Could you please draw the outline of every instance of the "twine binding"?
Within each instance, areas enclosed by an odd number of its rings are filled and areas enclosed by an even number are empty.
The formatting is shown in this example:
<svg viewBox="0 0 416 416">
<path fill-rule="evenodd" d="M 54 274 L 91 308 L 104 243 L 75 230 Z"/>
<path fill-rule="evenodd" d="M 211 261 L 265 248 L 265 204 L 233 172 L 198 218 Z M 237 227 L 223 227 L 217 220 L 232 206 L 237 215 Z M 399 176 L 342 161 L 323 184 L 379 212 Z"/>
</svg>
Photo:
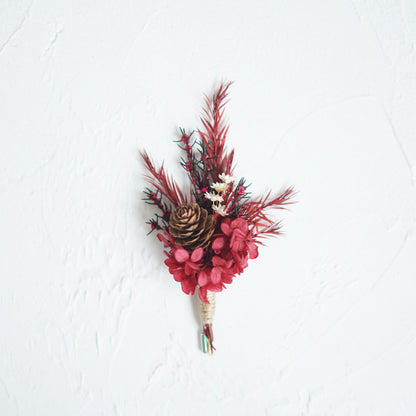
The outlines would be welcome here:
<svg viewBox="0 0 416 416">
<path fill-rule="evenodd" d="M 209 304 L 204 303 L 200 301 L 200 310 L 201 318 L 203 326 L 203 331 L 201 335 L 202 348 L 204 353 L 212 354 L 215 349 L 213 345 L 214 336 L 213 335 L 212 325 L 216 307 L 216 293 L 211 291 L 207 291 L 207 297 Z"/>
</svg>

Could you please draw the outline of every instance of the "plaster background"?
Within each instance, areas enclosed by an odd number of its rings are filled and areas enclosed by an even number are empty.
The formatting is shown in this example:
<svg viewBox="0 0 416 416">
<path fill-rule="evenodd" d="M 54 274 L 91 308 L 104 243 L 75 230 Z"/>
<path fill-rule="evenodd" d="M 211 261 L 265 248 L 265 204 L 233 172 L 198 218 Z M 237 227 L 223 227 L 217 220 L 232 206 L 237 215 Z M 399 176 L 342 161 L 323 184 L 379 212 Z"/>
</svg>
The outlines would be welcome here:
<svg viewBox="0 0 416 416">
<path fill-rule="evenodd" d="M 416 411 L 416 262 L 416 139 L 416 2 L 411 0 L 289 1 L 99 1 L 1 0 L 0 5 L 0 227 L 0 415 L 332 415 L 414 415 Z M 208 358 L 198 349 L 198 324 L 192 299 L 183 294 L 164 266 L 160 243 L 152 236 L 147 238 L 145 220 L 152 212 L 141 202 L 144 170 L 138 160 L 138 149 L 146 148 L 183 181 L 185 176 L 176 165 L 178 153 L 174 142 L 177 127 L 197 128 L 203 93 L 211 93 L 222 79 L 234 80 L 227 116 L 230 122 L 229 147 L 236 147 L 237 175 L 246 177 L 257 193 L 294 184 L 300 202 L 282 214 L 286 235 L 261 249 L 260 257 L 219 297 L 215 322 L 216 354 Z"/>
</svg>

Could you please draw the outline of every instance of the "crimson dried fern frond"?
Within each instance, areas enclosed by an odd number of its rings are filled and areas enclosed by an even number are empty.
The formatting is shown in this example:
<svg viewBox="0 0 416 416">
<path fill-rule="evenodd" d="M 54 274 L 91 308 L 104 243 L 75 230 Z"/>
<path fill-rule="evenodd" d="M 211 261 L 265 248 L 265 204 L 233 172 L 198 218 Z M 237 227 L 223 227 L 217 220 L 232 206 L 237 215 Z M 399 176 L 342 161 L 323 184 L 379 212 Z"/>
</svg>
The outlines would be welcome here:
<svg viewBox="0 0 416 416">
<path fill-rule="evenodd" d="M 253 237 L 258 244 L 264 244 L 258 240 L 260 238 L 264 238 L 276 236 L 281 234 L 281 226 L 280 221 L 277 222 L 273 222 L 269 224 L 262 223 L 260 222 L 255 225 L 252 231 L 253 235 Z"/>
<path fill-rule="evenodd" d="M 233 167 L 233 161 L 234 153 L 232 150 L 228 155 L 225 151 L 225 142 L 229 126 L 223 123 L 224 107 L 227 102 L 226 100 L 231 82 L 219 85 L 220 86 L 212 98 L 205 96 L 205 108 L 203 108 L 204 116 L 200 118 L 204 129 L 199 131 L 203 147 L 206 153 L 204 161 L 206 168 L 210 175 L 213 182 L 218 181 L 218 175 L 222 173 L 231 174 Z"/>
<path fill-rule="evenodd" d="M 187 202 L 187 198 L 183 194 L 176 182 L 166 174 L 163 164 L 159 168 L 155 167 L 155 166 L 146 151 L 142 151 L 144 152 L 140 152 L 142 158 L 144 162 L 145 166 L 149 173 L 146 177 L 147 182 L 155 187 L 161 194 L 164 197 L 174 205 L 174 207 Z"/>
<path fill-rule="evenodd" d="M 256 200 L 252 199 L 246 202 L 245 206 L 245 210 L 244 214 L 247 221 L 255 223 L 257 220 L 261 220 L 273 225 L 273 221 L 263 212 L 268 208 L 283 209 L 287 205 L 293 203 L 290 199 L 295 195 L 294 188 L 290 187 L 284 191 L 276 197 L 272 198 L 270 196 L 270 192 Z"/>
</svg>

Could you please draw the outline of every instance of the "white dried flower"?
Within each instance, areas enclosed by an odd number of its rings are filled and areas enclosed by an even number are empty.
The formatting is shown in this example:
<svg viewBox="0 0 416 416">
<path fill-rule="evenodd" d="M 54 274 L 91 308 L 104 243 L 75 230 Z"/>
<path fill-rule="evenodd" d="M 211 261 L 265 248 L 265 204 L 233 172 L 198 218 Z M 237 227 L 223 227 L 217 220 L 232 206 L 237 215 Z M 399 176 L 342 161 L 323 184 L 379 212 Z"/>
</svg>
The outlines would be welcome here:
<svg viewBox="0 0 416 416">
<path fill-rule="evenodd" d="M 211 185 L 211 189 L 212 187 L 216 192 L 220 193 L 224 192 L 227 188 L 228 187 L 227 183 L 221 182 L 216 182 Z"/>
<path fill-rule="evenodd" d="M 212 195 L 211 200 L 213 202 L 223 202 L 223 197 L 220 195 Z"/>
<path fill-rule="evenodd" d="M 222 202 L 223 200 L 222 196 L 217 194 L 213 193 L 206 192 L 204 195 L 206 199 L 211 200 L 213 202 Z"/>
<path fill-rule="evenodd" d="M 226 211 L 225 206 L 221 205 L 213 205 L 212 208 L 214 212 L 221 215 L 222 216 L 226 216 L 229 214 Z"/>
<path fill-rule="evenodd" d="M 231 183 L 235 181 L 235 178 L 230 175 L 228 175 L 224 173 L 223 173 L 219 175 L 219 179 L 223 181 L 223 182 L 227 184 Z"/>
</svg>

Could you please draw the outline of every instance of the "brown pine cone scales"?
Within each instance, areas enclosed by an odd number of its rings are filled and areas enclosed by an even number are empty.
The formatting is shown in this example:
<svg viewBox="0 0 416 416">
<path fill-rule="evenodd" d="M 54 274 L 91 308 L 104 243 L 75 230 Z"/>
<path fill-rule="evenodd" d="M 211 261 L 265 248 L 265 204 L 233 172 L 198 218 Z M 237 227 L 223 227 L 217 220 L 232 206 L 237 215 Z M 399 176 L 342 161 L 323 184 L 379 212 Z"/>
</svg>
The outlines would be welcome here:
<svg viewBox="0 0 416 416">
<path fill-rule="evenodd" d="M 189 204 L 185 203 L 178 206 L 172 213 L 169 222 L 169 233 L 174 239 L 176 244 L 180 245 L 188 250 L 193 250 L 199 247 L 204 248 L 208 246 L 215 229 L 215 220 L 213 215 L 209 215 L 207 211 L 195 203 Z"/>
</svg>

